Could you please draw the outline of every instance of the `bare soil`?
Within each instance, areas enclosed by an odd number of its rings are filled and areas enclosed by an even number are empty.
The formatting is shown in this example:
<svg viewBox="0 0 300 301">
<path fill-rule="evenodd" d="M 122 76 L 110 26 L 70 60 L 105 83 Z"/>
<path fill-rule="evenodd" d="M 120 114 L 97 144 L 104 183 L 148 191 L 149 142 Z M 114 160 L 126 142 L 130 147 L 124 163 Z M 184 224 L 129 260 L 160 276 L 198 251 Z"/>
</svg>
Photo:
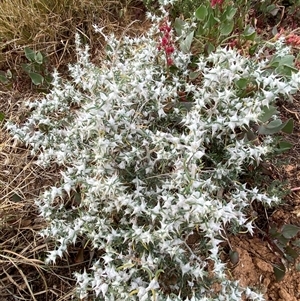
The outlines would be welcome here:
<svg viewBox="0 0 300 301">
<path fill-rule="evenodd" d="M 262 235 L 261 231 L 256 231 L 254 236 L 242 235 L 231 237 L 230 242 L 234 250 L 238 252 L 239 256 L 239 263 L 233 267 L 230 263 L 232 277 L 240 282 L 242 286 L 256 287 L 263 293 L 266 300 L 273 301 L 295 301 L 300 300 L 300 270 L 299 272 L 300 260 L 298 257 L 293 264 L 288 264 L 281 254 L 274 247 L 270 242 L 273 239 L 267 235 Z M 276 225 L 277 230 L 286 224 L 291 224 L 300 226 L 300 189 L 300 158 L 300 126 L 299 122 L 300 112 L 300 101 L 298 94 L 291 103 L 279 104 L 282 119 L 285 120 L 291 118 L 295 121 L 293 134 L 286 135 L 285 139 L 293 144 L 293 148 L 278 158 L 285 164 L 279 167 L 273 166 L 272 178 L 287 182 L 287 188 L 296 190 L 288 192 L 282 205 L 272 211 L 259 212 L 258 221 L 257 225 L 263 227 L 263 231 L 268 231 L 271 224 Z M 274 265 L 277 265 L 283 262 L 288 267 L 284 277 L 281 281 L 277 281 L 273 269 Z"/>
</svg>

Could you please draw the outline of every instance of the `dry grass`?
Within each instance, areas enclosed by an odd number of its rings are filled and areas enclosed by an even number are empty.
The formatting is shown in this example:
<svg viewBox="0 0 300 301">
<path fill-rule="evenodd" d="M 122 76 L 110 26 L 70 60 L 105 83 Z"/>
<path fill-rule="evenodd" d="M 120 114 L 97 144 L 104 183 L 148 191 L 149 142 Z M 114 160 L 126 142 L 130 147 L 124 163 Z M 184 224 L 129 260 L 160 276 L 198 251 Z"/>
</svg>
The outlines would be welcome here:
<svg viewBox="0 0 300 301">
<path fill-rule="evenodd" d="M 44 187 L 48 186 L 53 180 L 52 174 L 45 173 L 34 165 L 34 161 L 27 149 L 21 146 L 16 145 L 10 136 L 0 126 L 0 164 L 1 168 L 0 179 L 0 292 L 0 300 L 15 300 L 20 297 L 24 300 L 42 300 L 43 291 L 47 296 L 49 290 L 43 268 L 43 262 L 40 257 L 47 249 L 46 244 L 38 234 L 38 231 L 45 225 L 39 216 L 34 205 L 34 199 Z M 4 112 L 6 116 L 17 122 L 19 121 L 17 116 L 22 116 L 21 102 L 16 94 L 4 93 L 0 93 L 0 111 Z M 45 284 L 40 286 L 40 290 L 34 291 L 34 287 L 33 283 L 37 278 L 40 282 Z"/>
<path fill-rule="evenodd" d="M 75 282 L 73 276 L 74 271 L 79 272 L 89 268 L 95 252 L 90 252 L 85 243 L 80 241 L 69 249 L 67 254 L 53 266 L 45 266 L 44 260 L 48 251 L 55 248 L 53 242 L 46 240 L 38 234 L 46 226 L 45 222 L 40 216 L 34 202 L 38 195 L 48 187 L 56 184 L 59 180 L 59 170 L 55 167 L 45 170 L 35 165 L 35 158 L 31 156 L 30 151 L 22 145 L 15 142 L 4 129 L 2 124 L 0 130 L 0 250 L 0 301 L 21 300 L 40 301 L 44 300 L 51 301 L 59 301 L 71 300 L 75 289 Z M 22 105 L 24 98 L 29 99 L 39 95 L 22 95 L 15 91 L 9 92 L 0 92 L 0 111 L 4 112 L 7 118 L 20 123 L 27 114 Z"/>
<path fill-rule="evenodd" d="M 133 19 L 140 19 L 142 0 L 83 0 L 79 1 L 75 0 L 1 0 L 0 11 L 0 62 L 8 61 L 11 62 L 18 55 L 22 55 L 24 46 L 44 51 L 49 56 L 55 55 L 56 59 L 60 61 L 64 55 L 73 53 L 74 35 L 78 31 L 89 40 L 89 44 L 93 46 L 98 43 L 99 36 L 95 37 L 93 29 L 93 24 L 97 24 L 102 27 L 115 32 L 131 23 Z"/>
</svg>

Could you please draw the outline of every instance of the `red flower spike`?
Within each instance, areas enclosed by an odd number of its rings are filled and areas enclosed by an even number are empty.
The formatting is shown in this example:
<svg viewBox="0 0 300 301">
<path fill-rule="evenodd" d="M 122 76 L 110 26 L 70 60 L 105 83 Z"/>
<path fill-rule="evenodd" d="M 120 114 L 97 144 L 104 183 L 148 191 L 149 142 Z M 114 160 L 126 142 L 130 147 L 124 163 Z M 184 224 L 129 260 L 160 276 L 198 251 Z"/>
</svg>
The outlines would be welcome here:
<svg viewBox="0 0 300 301">
<path fill-rule="evenodd" d="M 167 60 L 167 64 L 168 66 L 173 65 L 173 59 L 169 57 Z"/>
<path fill-rule="evenodd" d="M 159 28 L 159 29 L 162 34 L 162 36 L 159 44 L 158 45 L 158 49 L 159 51 L 163 50 L 165 53 L 166 61 L 168 66 L 173 65 L 173 60 L 171 57 L 172 54 L 175 50 L 173 46 L 173 43 L 172 38 L 170 32 L 171 32 L 171 28 L 167 23 L 167 19 L 165 19 L 163 23 Z"/>
<path fill-rule="evenodd" d="M 222 5 L 224 0 L 211 0 L 211 7 L 213 7 L 213 9 L 216 5 L 220 5 L 221 6 Z"/>
<path fill-rule="evenodd" d="M 163 46 L 167 46 L 168 42 L 168 39 L 165 37 L 163 37 L 161 41 L 161 45 Z"/>
<path fill-rule="evenodd" d="M 174 47 L 172 46 L 170 46 L 165 49 L 165 50 L 167 54 L 172 54 L 174 51 Z"/>
</svg>

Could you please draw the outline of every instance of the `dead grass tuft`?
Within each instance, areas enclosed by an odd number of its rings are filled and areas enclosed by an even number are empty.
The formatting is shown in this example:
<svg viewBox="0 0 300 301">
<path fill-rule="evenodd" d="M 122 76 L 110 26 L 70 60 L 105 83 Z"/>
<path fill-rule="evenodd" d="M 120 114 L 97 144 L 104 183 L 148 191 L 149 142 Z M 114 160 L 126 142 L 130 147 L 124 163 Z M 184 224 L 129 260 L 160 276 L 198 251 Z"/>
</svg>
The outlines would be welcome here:
<svg viewBox="0 0 300 301">
<path fill-rule="evenodd" d="M 57 60 L 61 61 L 64 55 L 73 53 L 74 37 L 75 33 L 79 32 L 88 39 L 89 43 L 92 47 L 98 43 L 99 36 L 96 37 L 93 28 L 94 23 L 104 27 L 110 32 L 116 32 L 125 27 L 134 20 L 139 20 L 143 19 L 143 6 L 141 0 L 83 0 L 79 1 L 73 0 L 1 0 L 0 11 L 0 62 L 9 61 L 14 61 L 18 55 L 23 54 L 24 45 L 37 50 L 41 50 L 48 56 L 55 56 Z"/>
<path fill-rule="evenodd" d="M 44 190 L 51 185 L 55 185 L 58 173 L 57 169 L 44 170 L 34 164 L 34 159 L 30 154 L 29 150 L 15 142 L 0 124 L 0 246 L 0 301 L 21 300 L 54 300 L 70 300 L 74 287 L 74 281 L 72 274 L 76 267 L 70 268 L 67 257 L 55 266 L 45 266 L 44 259 L 49 248 L 54 248 L 53 242 L 47 242 L 39 235 L 39 231 L 46 226 L 44 220 L 40 217 L 33 200 Z M 0 111 L 4 112 L 6 117 L 19 123 L 26 114 L 22 104 L 23 97 L 28 99 L 28 95 L 20 95 L 15 91 L 11 93 L 0 92 Z"/>
</svg>

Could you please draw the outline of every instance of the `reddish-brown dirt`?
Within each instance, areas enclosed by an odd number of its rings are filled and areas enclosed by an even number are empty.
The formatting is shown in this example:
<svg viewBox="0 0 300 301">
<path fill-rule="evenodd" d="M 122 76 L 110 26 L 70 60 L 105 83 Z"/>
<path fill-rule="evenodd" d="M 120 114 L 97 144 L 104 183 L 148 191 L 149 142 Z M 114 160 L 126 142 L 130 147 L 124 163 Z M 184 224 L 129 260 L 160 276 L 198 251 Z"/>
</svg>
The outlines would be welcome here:
<svg viewBox="0 0 300 301">
<path fill-rule="evenodd" d="M 233 278 L 239 280 L 242 286 L 247 286 L 254 287 L 263 293 L 266 300 L 271 301 L 295 301 L 300 300 L 300 262 L 299 258 L 292 264 L 288 264 L 281 254 L 270 243 L 272 237 L 267 237 L 256 231 L 254 236 L 242 235 L 231 237 L 230 242 L 233 249 L 239 253 L 239 261 L 237 265 L 233 267 L 229 264 L 230 268 L 230 272 Z M 294 189 L 294 191 L 289 192 L 281 206 L 270 212 L 260 212 L 258 219 L 264 219 L 266 231 L 272 223 L 279 229 L 286 224 L 291 224 L 300 226 L 300 189 L 300 172 L 300 126 L 299 122 L 300 114 L 300 102 L 298 94 L 292 102 L 279 105 L 282 120 L 293 118 L 294 122 L 294 130 L 292 135 L 286 135 L 285 139 L 289 141 L 293 144 L 293 148 L 289 151 L 281 155 L 280 158 L 285 164 L 278 168 L 274 168 L 272 176 L 275 179 L 287 182 L 287 188 Z M 272 267 L 284 262 L 287 266 L 287 270 L 284 277 L 281 281 L 277 281 Z"/>
</svg>

